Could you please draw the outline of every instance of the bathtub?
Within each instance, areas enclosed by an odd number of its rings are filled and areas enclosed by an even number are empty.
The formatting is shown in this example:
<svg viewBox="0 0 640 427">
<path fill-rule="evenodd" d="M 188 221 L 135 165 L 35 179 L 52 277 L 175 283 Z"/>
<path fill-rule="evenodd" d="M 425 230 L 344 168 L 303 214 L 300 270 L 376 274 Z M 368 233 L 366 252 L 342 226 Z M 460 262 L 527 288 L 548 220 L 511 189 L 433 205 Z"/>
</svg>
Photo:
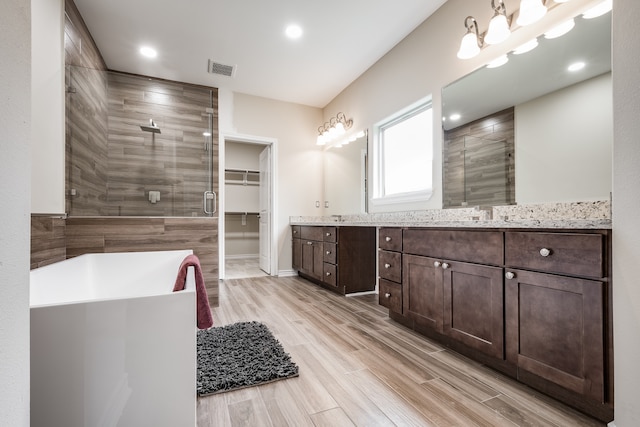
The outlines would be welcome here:
<svg viewBox="0 0 640 427">
<path fill-rule="evenodd" d="M 130 253 L 88 254 L 32 270 L 30 276 L 31 363 L 31 426 L 196 426 L 196 313 L 194 272 L 191 267 L 184 291 L 173 293 L 172 289 L 180 263 L 192 250 Z"/>
</svg>

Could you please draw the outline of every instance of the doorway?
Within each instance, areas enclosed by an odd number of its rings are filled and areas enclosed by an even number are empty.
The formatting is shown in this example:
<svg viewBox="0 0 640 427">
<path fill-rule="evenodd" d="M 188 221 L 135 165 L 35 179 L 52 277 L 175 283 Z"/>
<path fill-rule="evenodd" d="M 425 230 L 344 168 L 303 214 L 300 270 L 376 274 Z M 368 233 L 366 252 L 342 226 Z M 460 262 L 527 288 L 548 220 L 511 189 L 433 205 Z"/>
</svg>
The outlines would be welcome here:
<svg viewBox="0 0 640 427">
<path fill-rule="evenodd" d="M 219 253 L 220 279 L 244 278 L 277 275 L 275 227 L 276 187 L 275 182 L 276 140 L 269 138 L 231 134 L 227 134 L 220 137 L 220 207 L 221 217 L 219 223 Z"/>
</svg>

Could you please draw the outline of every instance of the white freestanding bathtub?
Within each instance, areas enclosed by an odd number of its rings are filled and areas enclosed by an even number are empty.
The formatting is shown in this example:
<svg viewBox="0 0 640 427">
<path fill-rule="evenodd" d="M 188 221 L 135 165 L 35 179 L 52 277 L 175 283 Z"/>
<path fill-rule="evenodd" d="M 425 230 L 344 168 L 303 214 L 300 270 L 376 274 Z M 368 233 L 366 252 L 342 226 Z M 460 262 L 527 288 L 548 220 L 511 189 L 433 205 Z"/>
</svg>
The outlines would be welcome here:
<svg viewBox="0 0 640 427">
<path fill-rule="evenodd" d="M 194 273 L 191 267 L 184 292 L 172 292 L 180 263 L 192 250 L 154 252 L 89 254 L 32 270 L 30 278 L 31 346 L 31 426 L 40 426 L 195 426 L 196 384 L 196 310 Z"/>
</svg>

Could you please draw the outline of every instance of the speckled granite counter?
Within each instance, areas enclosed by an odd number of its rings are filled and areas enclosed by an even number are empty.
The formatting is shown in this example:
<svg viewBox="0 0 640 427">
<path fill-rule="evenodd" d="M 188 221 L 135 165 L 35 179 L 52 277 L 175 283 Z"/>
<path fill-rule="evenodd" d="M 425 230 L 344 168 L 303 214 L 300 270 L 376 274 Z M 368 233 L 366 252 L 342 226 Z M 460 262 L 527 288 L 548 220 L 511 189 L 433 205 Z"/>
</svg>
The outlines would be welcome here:
<svg viewBox="0 0 640 427">
<path fill-rule="evenodd" d="M 303 216 L 290 216 L 290 225 L 317 225 L 374 226 L 404 227 L 511 228 L 566 229 L 611 229 L 611 206 L 609 201 L 598 201 L 596 202 L 560 203 L 548 204 L 503 206 L 484 208 L 467 208 L 386 213 L 330 216 L 321 217 Z"/>
</svg>

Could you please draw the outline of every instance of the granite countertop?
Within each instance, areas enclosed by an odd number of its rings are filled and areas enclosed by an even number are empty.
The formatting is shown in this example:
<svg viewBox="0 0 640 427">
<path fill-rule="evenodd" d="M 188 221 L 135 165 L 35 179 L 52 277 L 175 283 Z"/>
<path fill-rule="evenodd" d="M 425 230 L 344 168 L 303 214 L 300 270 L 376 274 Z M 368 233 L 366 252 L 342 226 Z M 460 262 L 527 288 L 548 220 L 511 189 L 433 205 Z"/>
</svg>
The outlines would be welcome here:
<svg viewBox="0 0 640 427">
<path fill-rule="evenodd" d="M 290 216 L 290 225 L 335 226 L 413 227 L 464 228 L 521 228 L 544 229 L 612 229 L 610 201 L 589 202 L 557 203 L 552 204 L 503 206 L 484 208 L 477 207 L 467 208 L 400 212 L 388 213 L 321 216 Z"/>
</svg>

